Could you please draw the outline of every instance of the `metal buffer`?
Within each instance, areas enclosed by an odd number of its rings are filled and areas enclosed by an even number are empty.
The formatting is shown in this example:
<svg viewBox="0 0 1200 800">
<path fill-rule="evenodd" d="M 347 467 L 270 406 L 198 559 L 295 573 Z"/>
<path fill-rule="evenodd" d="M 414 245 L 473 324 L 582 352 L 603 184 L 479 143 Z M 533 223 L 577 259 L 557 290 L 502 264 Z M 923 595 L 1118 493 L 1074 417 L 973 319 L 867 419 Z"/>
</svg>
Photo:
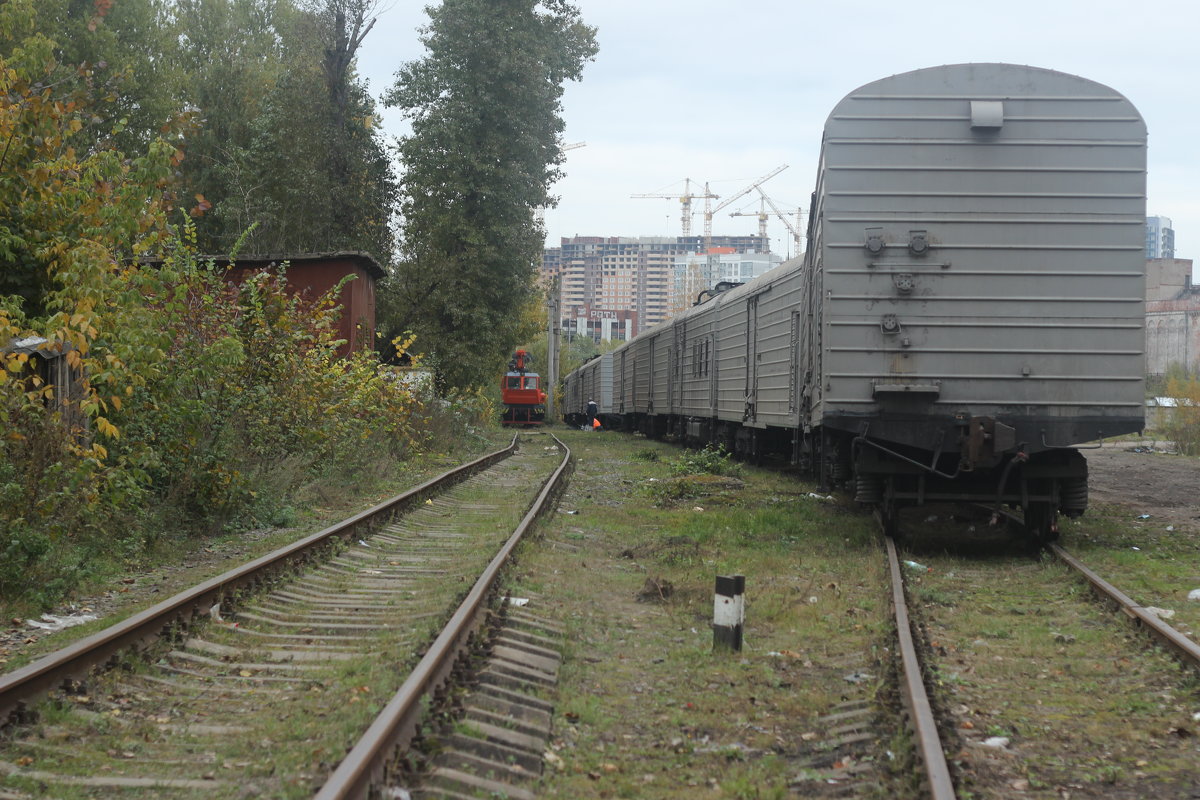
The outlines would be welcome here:
<svg viewBox="0 0 1200 800">
<path fill-rule="evenodd" d="M 647 193 L 643 194 L 633 194 L 630 198 L 639 199 L 655 198 L 672 199 L 678 199 L 681 204 L 681 235 L 685 237 L 691 236 L 691 225 L 692 215 L 691 204 L 694 199 L 703 198 L 707 204 L 710 200 L 719 198 L 710 192 L 707 183 L 705 184 L 703 194 L 698 194 L 691 191 L 691 178 L 685 178 L 684 194 Z"/>
</svg>

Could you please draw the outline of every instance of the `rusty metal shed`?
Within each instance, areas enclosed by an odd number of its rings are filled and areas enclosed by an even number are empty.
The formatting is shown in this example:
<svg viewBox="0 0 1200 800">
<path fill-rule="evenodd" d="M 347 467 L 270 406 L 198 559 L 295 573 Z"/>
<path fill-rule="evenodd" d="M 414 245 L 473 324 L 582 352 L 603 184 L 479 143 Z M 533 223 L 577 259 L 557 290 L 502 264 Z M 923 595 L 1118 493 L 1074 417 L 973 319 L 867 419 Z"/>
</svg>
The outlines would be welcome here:
<svg viewBox="0 0 1200 800">
<path fill-rule="evenodd" d="M 227 268 L 227 278 L 239 284 L 249 275 L 287 262 L 288 266 L 286 278 L 289 290 L 296 294 L 315 297 L 331 289 L 346 276 L 351 275 L 357 277 L 344 286 L 341 295 L 342 312 L 339 327 L 339 337 L 347 342 L 337 351 L 341 357 L 358 350 L 374 349 L 376 289 L 376 283 L 388 274 L 370 254 L 358 251 L 341 251 L 328 253 L 280 254 L 239 256 L 232 266 L 227 258 L 211 257 L 214 263 Z"/>
</svg>

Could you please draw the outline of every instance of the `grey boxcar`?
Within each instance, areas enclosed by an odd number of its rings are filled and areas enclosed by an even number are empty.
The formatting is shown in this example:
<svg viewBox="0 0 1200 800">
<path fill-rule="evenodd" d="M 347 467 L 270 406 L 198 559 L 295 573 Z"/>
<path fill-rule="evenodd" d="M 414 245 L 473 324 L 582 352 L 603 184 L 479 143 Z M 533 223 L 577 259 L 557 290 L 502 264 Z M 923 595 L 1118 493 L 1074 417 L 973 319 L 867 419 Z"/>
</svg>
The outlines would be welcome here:
<svg viewBox="0 0 1200 800">
<path fill-rule="evenodd" d="M 941 498 L 1018 503 L 1043 536 L 1054 533 L 1054 513 L 1080 514 L 1086 504 L 1086 464 L 1072 445 L 1142 428 L 1143 356 L 1145 125 L 1131 102 L 1105 86 L 1061 72 L 1003 64 L 966 64 L 919 70 L 867 84 L 841 101 L 827 120 L 810 226 L 814 238 L 806 259 L 808 305 L 820 309 L 819 325 L 813 327 L 813 376 L 802 388 L 805 420 L 833 436 L 809 439 L 807 455 L 818 458 L 833 477 L 855 472 L 859 499 L 889 508 Z"/>
<path fill-rule="evenodd" d="M 586 407 L 589 401 L 594 401 L 597 405 L 597 416 L 606 427 L 613 425 L 618 421 L 615 410 L 614 393 L 614 353 L 606 353 L 594 357 L 568 376 L 567 380 L 570 386 L 569 395 L 573 404 L 565 409 L 564 415 L 569 424 L 582 425 L 586 418 Z"/>
<path fill-rule="evenodd" d="M 1146 125 L 1130 102 L 1112 89 L 1080 77 L 1038 68 L 1003 64 L 962 64 L 919 70 L 875 81 L 852 92 L 835 107 L 825 127 L 804 255 L 643 335 L 616 351 L 616 402 L 629 428 L 698 442 L 720 441 L 747 458 L 775 452 L 818 471 L 827 484 L 853 479 L 858 500 L 877 505 L 890 520 L 902 506 L 949 500 L 1021 506 L 1034 535 L 1053 537 L 1057 512 L 1078 515 L 1087 506 L 1086 463 L 1074 445 L 1142 429 Z"/>
</svg>

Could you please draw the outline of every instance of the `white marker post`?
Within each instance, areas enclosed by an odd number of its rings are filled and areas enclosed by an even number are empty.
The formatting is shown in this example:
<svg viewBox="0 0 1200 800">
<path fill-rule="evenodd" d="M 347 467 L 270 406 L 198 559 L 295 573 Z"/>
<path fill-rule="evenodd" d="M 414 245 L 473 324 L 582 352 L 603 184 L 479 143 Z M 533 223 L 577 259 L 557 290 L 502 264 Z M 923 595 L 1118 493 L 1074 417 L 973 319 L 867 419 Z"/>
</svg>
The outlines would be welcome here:
<svg viewBox="0 0 1200 800">
<path fill-rule="evenodd" d="M 713 622 L 713 649 L 740 652 L 742 648 L 744 615 L 744 597 L 745 579 L 743 575 L 716 576 L 715 587 Z"/>
</svg>

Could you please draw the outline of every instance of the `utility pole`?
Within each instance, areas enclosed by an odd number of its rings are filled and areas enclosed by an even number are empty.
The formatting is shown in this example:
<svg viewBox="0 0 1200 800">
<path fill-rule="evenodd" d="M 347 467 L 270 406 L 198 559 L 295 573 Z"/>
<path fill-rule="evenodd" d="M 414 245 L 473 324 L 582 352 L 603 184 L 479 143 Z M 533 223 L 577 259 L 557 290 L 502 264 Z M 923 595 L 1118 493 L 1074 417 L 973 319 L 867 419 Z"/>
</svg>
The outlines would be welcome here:
<svg viewBox="0 0 1200 800">
<path fill-rule="evenodd" d="M 546 401 L 546 416 L 547 424 L 556 419 L 556 395 L 559 361 L 559 340 L 560 330 L 559 299 L 560 277 L 556 275 L 552 278 L 547 298 L 548 323 Z"/>
</svg>

